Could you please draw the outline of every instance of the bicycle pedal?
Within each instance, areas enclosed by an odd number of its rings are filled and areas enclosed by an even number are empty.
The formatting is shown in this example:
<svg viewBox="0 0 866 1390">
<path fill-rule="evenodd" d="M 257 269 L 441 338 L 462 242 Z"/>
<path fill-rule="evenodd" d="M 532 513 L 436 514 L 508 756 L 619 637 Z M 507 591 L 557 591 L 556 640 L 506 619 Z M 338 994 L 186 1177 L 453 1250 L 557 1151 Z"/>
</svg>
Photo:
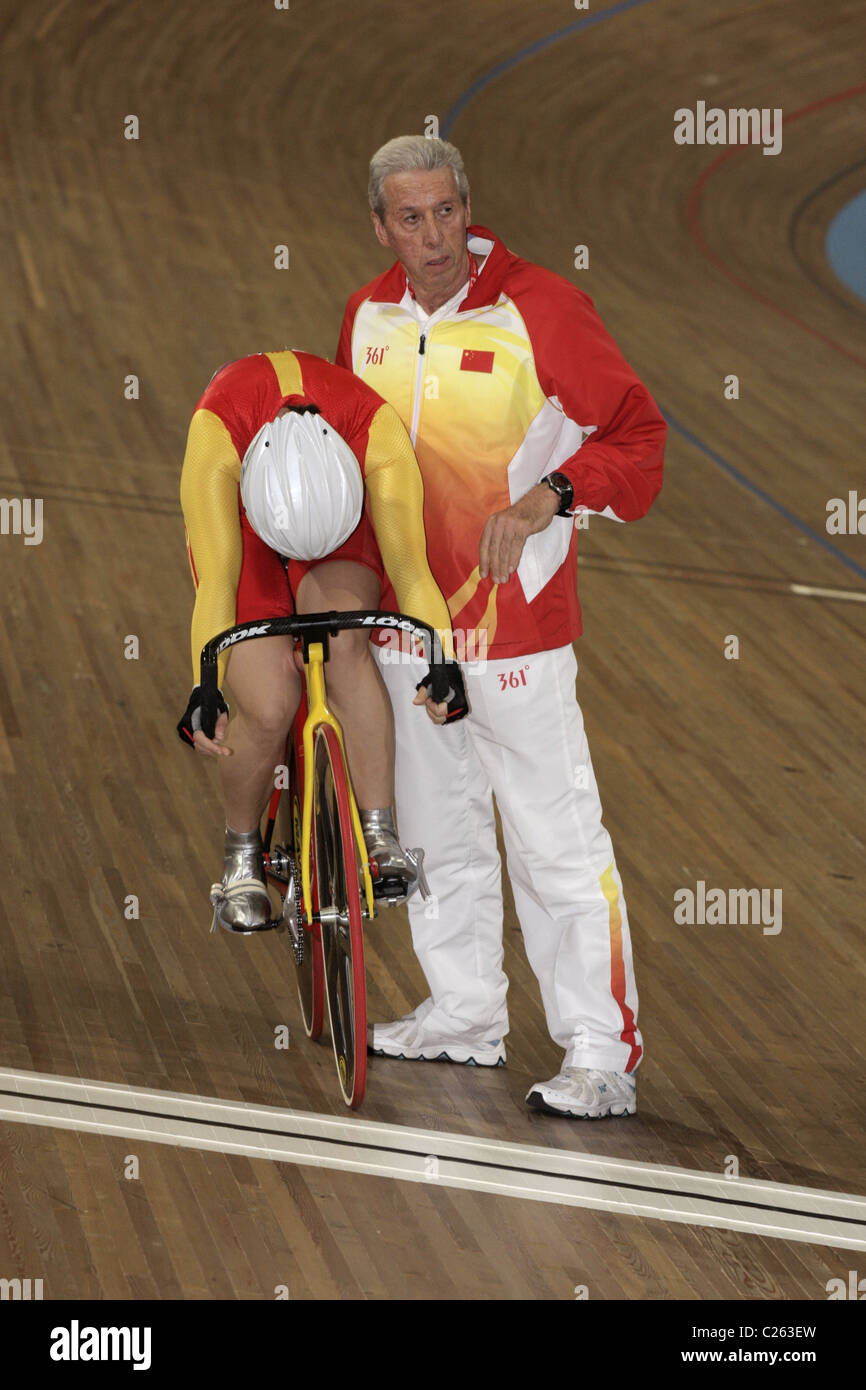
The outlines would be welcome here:
<svg viewBox="0 0 866 1390">
<path fill-rule="evenodd" d="M 431 901 L 433 896 L 431 892 L 424 868 L 424 849 L 419 847 L 414 849 L 406 849 L 405 853 L 416 872 L 416 885 L 424 901 Z"/>
<path fill-rule="evenodd" d="M 404 879 L 392 876 L 383 878 L 377 877 L 372 878 L 374 901 L 386 903 L 388 905 L 399 905 L 407 900 L 407 885 Z"/>
</svg>

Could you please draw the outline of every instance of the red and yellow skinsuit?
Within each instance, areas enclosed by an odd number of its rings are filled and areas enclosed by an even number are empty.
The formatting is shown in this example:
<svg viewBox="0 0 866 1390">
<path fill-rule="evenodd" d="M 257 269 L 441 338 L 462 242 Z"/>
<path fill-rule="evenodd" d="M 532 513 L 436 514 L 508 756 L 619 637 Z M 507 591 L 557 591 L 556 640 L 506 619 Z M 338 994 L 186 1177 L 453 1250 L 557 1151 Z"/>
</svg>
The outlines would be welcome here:
<svg viewBox="0 0 866 1390">
<path fill-rule="evenodd" d="M 356 293 L 348 301 L 336 358 L 390 402 L 408 428 L 425 484 L 424 516 L 433 573 L 447 599 L 454 629 L 483 630 L 490 660 L 558 648 L 575 640 L 582 630 L 576 583 L 576 529 L 559 522 L 527 539 L 516 575 L 506 586 L 479 579 L 479 540 L 486 517 L 511 505 L 552 470 L 564 473 L 574 486 L 574 507 L 626 522 L 643 516 L 660 489 L 666 425 L 654 402 L 604 327 L 589 297 L 563 278 L 514 255 L 486 227 L 469 228 L 468 250 L 487 259 L 463 300 L 435 313 L 425 332 L 399 262 Z"/>
<path fill-rule="evenodd" d="M 348 559 L 365 565 L 381 576 L 386 567 L 396 608 L 438 629 L 447 658 L 453 653 L 447 607 L 428 567 L 423 526 L 423 484 L 409 438 L 395 411 L 354 375 L 309 353 L 286 351 L 252 355 L 226 365 L 212 378 L 192 417 L 182 472 L 181 495 L 192 572 L 197 591 L 192 623 L 191 648 L 194 682 L 198 682 L 201 647 L 222 629 L 256 618 L 291 615 L 294 611 L 292 595 L 311 564 L 290 560 L 287 565 L 252 531 L 241 504 L 239 487 L 242 459 L 254 435 L 286 405 L 314 404 L 355 453 L 365 482 L 365 509 L 356 531 L 325 560 Z M 228 652 L 220 658 L 220 684 L 224 675 Z"/>
</svg>

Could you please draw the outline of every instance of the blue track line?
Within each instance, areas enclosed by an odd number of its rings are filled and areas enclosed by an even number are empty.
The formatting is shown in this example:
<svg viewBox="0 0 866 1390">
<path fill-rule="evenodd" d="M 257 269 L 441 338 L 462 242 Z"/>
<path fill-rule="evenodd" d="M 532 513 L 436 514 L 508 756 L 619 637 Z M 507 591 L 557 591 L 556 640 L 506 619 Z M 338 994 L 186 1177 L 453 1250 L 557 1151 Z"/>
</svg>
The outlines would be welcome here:
<svg viewBox="0 0 866 1390">
<path fill-rule="evenodd" d="M 594 14 L 589 14 L 569 25 L 535 41 L 511 57 L 503 60 L 472 83 L 458 98 L 446 114 L 441 124 L 442 137 L 446 139 L 455 121 L 477 94 L 499 77 L 532 56 L 580 31 L 630 10 L 651 2 L 651 0 L 622 0 L 619 4 Z"/>
<path fill-rule="evenodd" d="M 459 116 L 479 93 L 505 73 L 542 51 L 594 25 L 651 2 L 651 0 L 622 0 L 619 4 L 594 14 L 588 14 L 579 20 L 535 41 L 512 56 L 501 61 L 478 78 L 456 99 L 441 123 L 441 135 L 447 138 Z M 663 411 L 666 421 L 671 428 L 747 490 L 832 555 L 861 579 L 866 580 L 866 569 L 848 557 L 824 535 L 812 528 L 707 445 L 667 412 Z"/>
<path fill-rule="evenodd" d="M 662 410 L 668 425 L 743 487 L 774 510 L 804 534 L 817 543 L 861 578 L 866 580 L 866 570 L 846 555 L 823 534 L 813 529 L 759 486 L 753 482 L 741 471 L 712 449 L 667 412 Z"/>
</svg>

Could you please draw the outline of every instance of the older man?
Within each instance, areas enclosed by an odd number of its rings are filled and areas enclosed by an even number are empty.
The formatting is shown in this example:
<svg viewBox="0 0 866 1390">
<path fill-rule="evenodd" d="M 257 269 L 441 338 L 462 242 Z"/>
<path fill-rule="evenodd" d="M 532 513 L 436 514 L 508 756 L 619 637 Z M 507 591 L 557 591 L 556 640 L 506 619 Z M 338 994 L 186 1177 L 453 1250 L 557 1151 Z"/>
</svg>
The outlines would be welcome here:
<svg viewBox="0 0 866 1390">
<path fill-rule="evenodd" d="M 397 805 L 402 835 L 424 845 L 438 912 L 410 905 L 413 940 L 431 995 L 407 1018 L 373 1028 L 370 1047 L 381 1056 L 499 1065 L 505 1061 L 507 979 L 502 968 L 502 899 L 492 797 L 499 809 L 515 904 L 551 1035 L 566 1053 L 558 1076 L 532 1086 L 526 1100 L 534 1108 L 579 1118 L 633 1113 L 636 1108 L 634 1072 L 643 1055 L 627 913 L 610 837 L 602 824 L 600 803 L 575 690 L 574 641 L 582 630 L 576 587 L 576 512 L 594 512 L 622 522 L 642 517 L 660 489 L 665 426 L 655 404 L 602 325 L 590 299 L 565 280 L 517 257 L 487 228 L 471 225 L 468 184 L 459 152 L 446 141 L 404 135 L 383 146 L 371 160 L 369 189 L 374 234 L 398 261 L 351 297 L 346 312 L 337 356 L 396 408 L 410 434 L 424 479 L 428 559 L 467 655 L 482 655 L 469 680 L 470 718 L 439 734 L 406 719 L 406 697 L 419 678 L 412 660 L 379 653 L 395 712 Z"/>
</svg>

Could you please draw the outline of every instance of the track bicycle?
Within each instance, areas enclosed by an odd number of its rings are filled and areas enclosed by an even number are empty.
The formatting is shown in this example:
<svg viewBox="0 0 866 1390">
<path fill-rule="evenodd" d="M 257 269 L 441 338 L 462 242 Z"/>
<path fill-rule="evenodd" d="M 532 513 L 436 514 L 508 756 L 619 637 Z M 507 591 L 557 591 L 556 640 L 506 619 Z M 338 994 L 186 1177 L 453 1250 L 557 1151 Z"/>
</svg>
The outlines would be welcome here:
<svg viewBox="0 0 866 1390">
<path fill-rule="evenodd" d="M 280 777 L 270 800 L 263 840 L 266 877 L 282 898 L 281 915 L 258 930 L 286 929 L 290 938 L 305 1032 L 316 1041 L 323 1031 L 325 1000 L 341 1093 L 351 1109 L 360 1106 L 366 1085 L 367 1033 L 363 922 L 376 916 L 376 904 L 405 901 L 405 891 L 393 881 L 380 881 L 369 861 L 349 772 L 341 726 L 327 703 L 325 677 L 329 637 L 344 629 L 385 629 L 405 632 L 421 640 L 431 668 L 434 699 L 451 701 L 456 698 L 448 686 L 439 634 L 422 621 L 376 610 L 297 615 L 239 624 L 216 635 L 201 651 L 201 719 L 203 732 L 212 738 L 217 716 L 218 656 L 241 641 L 288 634 L 300 644 L 304 663 L 305 691 L 287 739 L 285 762 L 288 777 Z M 423 868 L 423 849 L 404 850 L 415 868 L 422 897 L 430 897 Z"/>
</svg>

